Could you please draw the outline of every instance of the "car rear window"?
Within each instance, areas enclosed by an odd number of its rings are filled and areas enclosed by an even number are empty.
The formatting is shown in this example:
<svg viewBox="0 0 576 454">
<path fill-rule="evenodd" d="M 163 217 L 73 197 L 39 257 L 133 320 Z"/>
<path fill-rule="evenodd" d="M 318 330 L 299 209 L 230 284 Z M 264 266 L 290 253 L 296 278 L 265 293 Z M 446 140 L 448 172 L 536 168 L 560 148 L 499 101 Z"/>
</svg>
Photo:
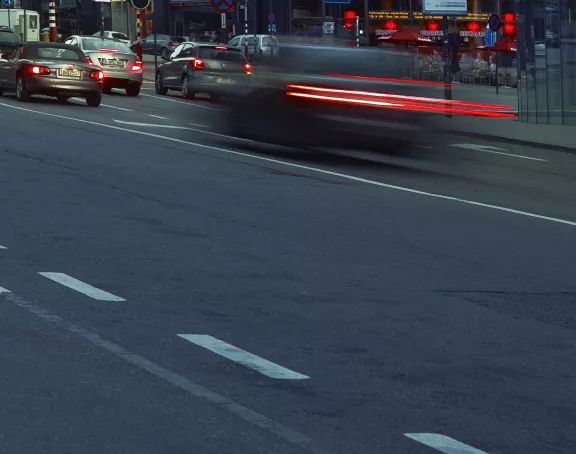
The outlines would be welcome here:
<svg viewBox="0 0 576 454">
<path fill-rule="evenodd" d="M 0 43 L 3 44 L 9 44 L 11 45 L 18 44 L 19 40 L 16 34 L 12 32 L 0 30 Z"/>
<path fill-rule="evenodd" d="M 127 40 L 129 39 L 125 34 L 121 33 L 112 33 L 112 38 L 119 39 Z"/>
<path fill-rule="evenodd" d="M 276 38 L 268 37 L 263 37 L 262 41 L 262 45 L 268 47 L 279 47 L 279 44 Z"/>
<path fill-rule="evenodd" d="M 244 55 L 242 51 L 235 48 L 219 49 L 215 47 L 199 47 L 198 52 L 198 57 L 204 59 L 222 60 L 244 62 Z"/>
<path fill-rule="evenodd" d="M 132 53 L 125 43 L 109 40 L 84 38 L 82 41 L 82 46 L 84 50 L 89 51 L 97 51 L 100 49 L 112 49 L 117 51 L 121 53 Z"/>
<path fill-rule="evenodd" d="M 23 58 L 36 59 L 41 58 L 54 59 L 58 59 L 70 61 L 85 61 L 79 50 L 54 46 L 47 46 L 35 45 L 33 46 L 26 46 L 22 55 Z"/>
</svg>

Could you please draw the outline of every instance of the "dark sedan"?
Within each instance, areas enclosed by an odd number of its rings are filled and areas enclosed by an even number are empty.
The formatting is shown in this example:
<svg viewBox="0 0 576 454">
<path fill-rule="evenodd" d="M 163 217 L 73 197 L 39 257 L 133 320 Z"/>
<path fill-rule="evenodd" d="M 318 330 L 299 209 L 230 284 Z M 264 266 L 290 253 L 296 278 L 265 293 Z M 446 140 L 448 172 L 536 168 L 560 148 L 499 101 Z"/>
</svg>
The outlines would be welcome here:
<svg viewBox="0 0 576 454">
<path fill-rule="evenodd" d="M 24 102 L 29 100 L 32 95 L 41 95 L 54 96 L 60 101 L 64 102 L 71 97 L 84 97 L 88 106 L 95 107 L 100 105 L 102 94 L 102 83 L 104 76 L 100 68 L 87 63 L 86 57 L 79 48 L 64 44 L 39 42 L 26 44 L 10 54 L 2 54 L 0 61 L 0 95 L 4 91 L 15 91 L 18 100 Z"/>
</svg>

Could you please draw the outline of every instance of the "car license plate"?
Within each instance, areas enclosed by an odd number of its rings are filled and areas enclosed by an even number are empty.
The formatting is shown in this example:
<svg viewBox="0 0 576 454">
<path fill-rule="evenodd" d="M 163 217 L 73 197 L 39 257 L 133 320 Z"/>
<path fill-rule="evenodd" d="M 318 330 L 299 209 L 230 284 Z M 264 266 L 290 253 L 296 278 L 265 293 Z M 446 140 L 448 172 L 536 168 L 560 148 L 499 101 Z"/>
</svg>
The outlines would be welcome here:
<svg viewBox="0 0 576 454">
<path fill-rule="evenodd" d="M 216 79 L 217 84 L 218 83 L 227 84 L 235 84 L 235 82 L 233 79 L 227 78 L 220 78 L 222 77 Z"/>
<path fill-rule="evenodd" d="M 104 64 L 112 66 L 123 66 L 123 62 L 121 60 L 113 59 L 103 59 L 102 62 Z"/>
<path fill-rule="evenodd" d="M 81 76 L 81 72 L 79 70 L 73 69 L 59 69 L 58 73 L 60 77 L 77 78 L 78 80 Z"/>
</svg>

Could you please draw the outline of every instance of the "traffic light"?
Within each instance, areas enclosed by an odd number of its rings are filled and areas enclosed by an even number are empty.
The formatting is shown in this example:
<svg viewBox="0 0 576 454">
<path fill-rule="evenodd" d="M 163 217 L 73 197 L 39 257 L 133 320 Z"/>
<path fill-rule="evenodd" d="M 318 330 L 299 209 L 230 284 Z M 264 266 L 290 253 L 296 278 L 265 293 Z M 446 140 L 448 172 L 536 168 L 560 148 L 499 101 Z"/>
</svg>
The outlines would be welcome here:
<svg viewBox="0 0 576 454">
<path fill-rule="evenodd" d="M 346 29 L 353 30 L 355 27 L 355 21 L 357 14 L 355 11 L 351 10 L 348 10 L 344 11 L 344 26 Z"/>
<path fill-rule="evenodd" d="M 502 17 L 503 21 L 502 30 L 504 36 L 510 38 L 515 37 L 516 33 L 516 15 L 512 13 L 505 13 Z"/>
</svg>

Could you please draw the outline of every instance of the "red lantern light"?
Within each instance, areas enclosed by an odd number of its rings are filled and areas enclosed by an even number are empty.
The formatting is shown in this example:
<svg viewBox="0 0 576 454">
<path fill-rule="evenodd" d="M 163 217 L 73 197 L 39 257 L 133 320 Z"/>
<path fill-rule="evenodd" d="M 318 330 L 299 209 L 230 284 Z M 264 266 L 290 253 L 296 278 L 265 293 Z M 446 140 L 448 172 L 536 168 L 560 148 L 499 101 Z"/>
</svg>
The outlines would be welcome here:
<svg viewBox="0 0 576 454">
<path fill-rule="evenodd" d="M 515 35 L 516 33 L 516 25 L 512 23 L 505 23 L 503 27 L 504 34 L 507 35 Z"/>
<path fill-rule="evenodd" d="M 473 32 L 479 32 L 480 30 L 480 24 L 477 22 L 469 22 L 467 25 L 467 27 L 468 31 Z"/>
<path fill-rule="evenodd" d="M 439 23 L 435 21 L 428 21 L 427 24 L 427 29 L 431 31 L 435 31 L 439 30 Z"/>
<path fill-rule="evenodd" d="M 384 29 L 387 30 L 397 30 L 397 24 L 395 21 L 391 20 L 386 20 L 384 24 Z"/>
<path fill-rule="evenodd" d="M 512 13 L 504 13 L 502 17 L 503 21 L 506 22 L 514 22 L 516 19 L 516 15 Z"/>
</svg>

